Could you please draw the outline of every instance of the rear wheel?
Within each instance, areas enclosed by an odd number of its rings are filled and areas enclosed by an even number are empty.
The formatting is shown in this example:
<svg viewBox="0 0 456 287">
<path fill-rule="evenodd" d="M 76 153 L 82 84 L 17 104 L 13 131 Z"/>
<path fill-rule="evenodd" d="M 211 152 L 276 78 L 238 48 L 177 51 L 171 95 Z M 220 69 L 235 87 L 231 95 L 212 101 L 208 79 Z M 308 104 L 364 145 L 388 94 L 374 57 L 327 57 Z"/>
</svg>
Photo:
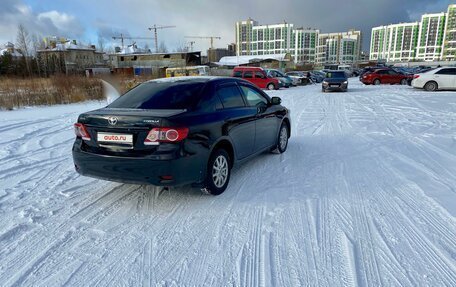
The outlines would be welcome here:
<svg viewBox="0 0 456 287">
<path fill-rule="evenodd" d="M 381 83 L 379 79 L 375 79 L 373 82 L 374 85 L 380 85 Z"/>
<path fill-rule="evenodd" d="M 400 83 L 402 85 L 407 85 L 407 79 L 402 79 Z"/>
<path fill-rule="evenodd" d="M 432 81 L 431 82 L 427 82 L 424 86 L 424 89 L 427 91 L 433 91 L 437 90 L 438 87 L 436 82 Z"/>
<path fill-rule="evenodd" d="M 213 152 L 209 160 L 208 165 L 205 186 L 204 191 L 209 194 L 214 195 L 218 195 L 224 192 L 228 185 L 230 177 L 231 170 L 230 159 L 229 154 L 223 149 L 218 149 Z"/>
<path fill-rule="evenodd" d="M 267 86 L 267 89 L 270 90 L 274 90 L 275 89 L 275 85 L 273 83 L 269 83 Z"/>
</svg>

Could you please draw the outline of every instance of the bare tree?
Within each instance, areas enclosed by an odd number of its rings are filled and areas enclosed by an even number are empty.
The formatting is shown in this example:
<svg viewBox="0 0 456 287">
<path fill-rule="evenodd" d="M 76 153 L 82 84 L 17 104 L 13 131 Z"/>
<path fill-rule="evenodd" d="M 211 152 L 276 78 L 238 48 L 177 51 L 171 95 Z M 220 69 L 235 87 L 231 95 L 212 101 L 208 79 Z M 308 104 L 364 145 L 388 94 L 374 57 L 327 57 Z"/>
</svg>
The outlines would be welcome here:
<svg viewBox="0 0 456 287">
<path fill-rule="evenodd" d="M 149 45 L 146 43 L 144 47 L 145 51 L 148 53 L 152 52 L 150 50 L 150 49 Z"/>
<path fill-rule="evenodd" d="M 161 53 L 167 53 L 168 51 L 168 50 L 164 42 L 162 42 L 164 41 L 160 42 L 160 44 L 158 48 L 158 51 L 156 52 Z"/>
<path fill-rule="evenodd" d="M 98 51 L 102 52 L 106 52 L 104 51 L 105 49 L 105 40 L 101 33 L 98 33 Z"/>
<path fill-rule="evenodd" d="M 184 41 L 179 41 L 176 46 L 175 51 L 176 52 L 188 52 L 189 48 Z"/>
<path fill-rule="evenodd" d="M 29 76 L 31 76 L 30 62 L 31 42 L 30 36 L 28 32 L 25 27 L 21 24 L 18 27 L 17 40 L 16 38 L 17 43 L 16 44 L 25 59 L 26 66 Z"/>
<path fill-rule="evenodd" d="M 45 49 L 45 45 L 44 41 L 40 40 L 40 36 L 36 35 L 38 34 L 33 34 L 31 38 L 32 45 L 33 51 L 32 51 L 35 58 L 37 71 L 39 76 L 41 77 L 41 70 L 40 59 L 38 51 L 41 50 Z M 46 67 L 45 67 L 43 69 L 46 73 Z"/>
</svg>

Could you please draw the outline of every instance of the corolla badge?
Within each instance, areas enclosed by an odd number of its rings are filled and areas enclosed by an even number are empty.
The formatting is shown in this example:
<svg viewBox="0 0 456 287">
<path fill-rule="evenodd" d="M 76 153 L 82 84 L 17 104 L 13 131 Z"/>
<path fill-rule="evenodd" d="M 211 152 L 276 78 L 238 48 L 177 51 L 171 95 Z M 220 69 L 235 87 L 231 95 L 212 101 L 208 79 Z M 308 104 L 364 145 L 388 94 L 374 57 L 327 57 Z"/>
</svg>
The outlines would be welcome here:
<svg viewBox="0 0 456 287">
<path fill-rule="evenodd" d="M 112 125 L 116 125 L 118 121 L 118 118 L 113 116 L 111 117 L 109 117 L 108 120 L 109 124 Z"/>
</svg>

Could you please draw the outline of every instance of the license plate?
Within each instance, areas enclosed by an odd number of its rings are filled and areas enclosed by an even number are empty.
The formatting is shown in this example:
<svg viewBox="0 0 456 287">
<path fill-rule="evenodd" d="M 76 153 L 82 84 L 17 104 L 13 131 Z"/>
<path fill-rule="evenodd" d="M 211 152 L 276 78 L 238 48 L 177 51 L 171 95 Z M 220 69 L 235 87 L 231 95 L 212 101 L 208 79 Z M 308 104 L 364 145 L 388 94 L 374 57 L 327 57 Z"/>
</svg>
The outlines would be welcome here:
<svg viewBox="0 0 456 287">
<path fill-rule="evenodd" d="M 330 87 L 339 87 L 339 85 L 337 84 L 332 84 L 334 85 L 330 85 Z"/>
<path fill-rule="evenodd" d="M 97 140 L 98 142 L 111 143 L 116 143 L 127 144 L 132 145 L 133 141 L 133 136 L 130 134 L 124 134 L 108 133 L 104 133 L 101 132 L 97 133 Z"/>
</svg>

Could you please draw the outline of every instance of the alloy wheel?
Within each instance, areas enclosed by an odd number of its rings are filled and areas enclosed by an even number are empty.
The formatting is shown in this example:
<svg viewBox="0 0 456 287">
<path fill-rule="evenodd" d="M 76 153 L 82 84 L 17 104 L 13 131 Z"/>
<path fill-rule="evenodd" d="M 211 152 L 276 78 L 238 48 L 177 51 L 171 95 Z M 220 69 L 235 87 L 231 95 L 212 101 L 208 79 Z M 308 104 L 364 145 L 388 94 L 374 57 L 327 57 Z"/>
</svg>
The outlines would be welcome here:
<svg viewBox="0 0 456 287">
<path fill-rule="evenodd" d="M 218 188 L 219 188 L 223 187 L 227 180 L 228 176 L 229 167 L 227 159 L 223 155 L 219 155 L 215 160 L 213 164 L 212 173 L 212 178 L 214 185 Z"/>
</svg>

